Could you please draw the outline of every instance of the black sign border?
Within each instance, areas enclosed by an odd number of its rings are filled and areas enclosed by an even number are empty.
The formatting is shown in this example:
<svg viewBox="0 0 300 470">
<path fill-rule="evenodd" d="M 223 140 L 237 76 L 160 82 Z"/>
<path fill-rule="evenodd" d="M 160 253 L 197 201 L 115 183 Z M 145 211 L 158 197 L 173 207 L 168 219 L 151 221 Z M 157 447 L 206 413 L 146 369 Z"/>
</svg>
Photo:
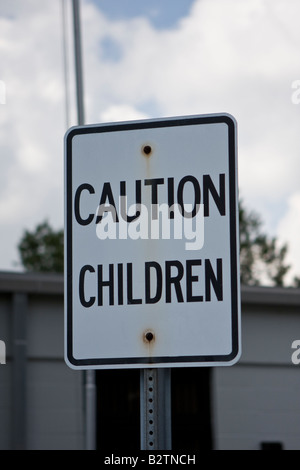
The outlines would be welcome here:
<svg viewBox="0 0 300 470">
<path fill-rule="evenodd" d="M 239 268 L 237 232 L 238 221 L 236 216 L 238 203 L 236 195 L 237 169 L 236 160 L 237 156 L 236 133 L 236 121 L 230 114 L 218 114 L 217 115 L 189 116 L 151 120 L 133 121 L 75 127 L 71 128 L 66 134 L 65 139 L 65 193 L 66 197 L 65 206 L 66 215 L 65 238 L 65 308 L 66 322 L 65 349 L 66 361 L 70 367 L 77 369 L 85 369 L 116 368 L 145 367 L 166 364 L 166 367 L 172 367 L 172 363 L 183 367 L 189 363 L 190 366 L 198 366 L 226 364 L 233 363 L 240 353 L 239 322 L 240 301 L 239 282 Z M 75 136 L 85 134 L 101 133 L 170 127 L 210 124 L 218 123 L 225 123 L 228 127 L 229 182 L 230 232 L 231 266 L 232 344 L 232 352 L 228 355 L 144 357 L 84 359 L 76 359 L 73 355 L 73 310 L 72 239 L 72 215 L 73 211 L 72 188 L 72 141 Z"/>
</svg>

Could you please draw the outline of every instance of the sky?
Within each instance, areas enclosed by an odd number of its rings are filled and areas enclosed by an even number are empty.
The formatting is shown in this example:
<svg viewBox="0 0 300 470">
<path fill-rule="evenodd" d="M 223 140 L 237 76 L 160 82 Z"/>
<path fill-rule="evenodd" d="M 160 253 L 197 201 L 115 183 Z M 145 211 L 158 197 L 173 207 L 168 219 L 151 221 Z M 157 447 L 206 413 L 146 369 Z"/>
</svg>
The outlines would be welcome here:
<svg viewBox="0 0 300 470">
<path fill-rule="evenodd" d="M 239 192 L 246 208 L 260 214 L 265 232 L 289 245 L 288 261 L 293 265 L 290 275 L 300 275 L 300 134 L 300 57 L 299 0 L 190 0 L 81 0 L 85 118 L 87 124 L 93 123 L 173 116 L 227 112 L 236 118 L 238 125 Z M 76 113 L 71 0 L 0 0 L 0 225 L 1 229 L 0 270 L 21 270 L 17 246 L 25 229 L 33 230 L 37 224 L 46 219 L 57 230 L 64 225 L 63 141 L 66 130 L 77 122 Z M 63 39 L 67 50 L 64 56 Z"/>
</svg>

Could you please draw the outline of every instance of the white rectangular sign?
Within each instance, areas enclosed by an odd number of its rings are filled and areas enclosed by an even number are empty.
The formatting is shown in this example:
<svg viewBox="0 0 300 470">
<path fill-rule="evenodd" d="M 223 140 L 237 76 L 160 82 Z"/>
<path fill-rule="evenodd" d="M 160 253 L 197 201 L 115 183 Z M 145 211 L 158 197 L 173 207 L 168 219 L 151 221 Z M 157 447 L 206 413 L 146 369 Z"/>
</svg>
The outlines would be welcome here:
<svg viewBox="0 0 300 470">
<path fill-rule="evenodd" d="M 240 353 L 240 310 L 236 136 L 236 124 L 234 118 L 226 114 L 218 114 L 76 127 L 69 130 L 65 137 L 66 212 L 65 247 L 65 360 L 70 367 L 78 369 L 232 365 L 238 360 Z"/>
</svg>

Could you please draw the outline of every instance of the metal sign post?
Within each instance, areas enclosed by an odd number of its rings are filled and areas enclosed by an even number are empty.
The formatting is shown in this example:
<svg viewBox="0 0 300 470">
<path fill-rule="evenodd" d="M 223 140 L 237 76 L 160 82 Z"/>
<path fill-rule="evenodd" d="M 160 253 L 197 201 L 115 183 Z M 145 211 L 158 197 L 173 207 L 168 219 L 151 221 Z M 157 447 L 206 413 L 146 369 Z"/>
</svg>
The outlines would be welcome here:
<svg viewBox="0 0 300 470">
<path fill-rule="evenodd" d="M 80 23 L 80 7 L 79 0 L 72 0 L 73 14 L 74 47 L 75 69 L 77 108 L 77 117 L 79 125 L 84 125 L 85 120 L 84 109 L 83 83 L 82 62 L 81 40 Z M 95 372 L 92 370 L 86 370 L 84 374 L 85 414 L 85 446 L 86 450 L 92 450 L 96 449 L 96 387 Z"/>
<path fill-rule="evenodd" d="M 140 373 L 140 402 L 141 446 L 141 450 L 172 450 L 171 420 L 171 369 L 155 369 L 142 369 Z"/>
</svg>

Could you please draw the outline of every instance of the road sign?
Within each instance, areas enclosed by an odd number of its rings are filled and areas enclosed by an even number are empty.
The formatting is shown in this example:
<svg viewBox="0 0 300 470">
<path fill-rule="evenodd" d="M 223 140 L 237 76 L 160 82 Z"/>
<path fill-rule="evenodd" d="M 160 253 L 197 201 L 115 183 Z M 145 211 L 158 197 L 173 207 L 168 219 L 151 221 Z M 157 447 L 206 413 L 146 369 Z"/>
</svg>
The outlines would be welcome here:
<svg viewBox="0 0 300 470">
<path fill-rule="evenodd" d="M 68 365 L 74 369 L 167 367 L 231 365 L 237 361 L 240 354 L 240 300 L 239 277 L 237 171 L 236 154 L 236 122 L 229 114 L 216 114 L 74 127 L 67 132 L 65 140 L 66 212 L 65 251 L 65 358 Z"/>
</svg>

